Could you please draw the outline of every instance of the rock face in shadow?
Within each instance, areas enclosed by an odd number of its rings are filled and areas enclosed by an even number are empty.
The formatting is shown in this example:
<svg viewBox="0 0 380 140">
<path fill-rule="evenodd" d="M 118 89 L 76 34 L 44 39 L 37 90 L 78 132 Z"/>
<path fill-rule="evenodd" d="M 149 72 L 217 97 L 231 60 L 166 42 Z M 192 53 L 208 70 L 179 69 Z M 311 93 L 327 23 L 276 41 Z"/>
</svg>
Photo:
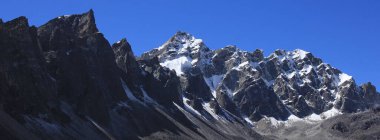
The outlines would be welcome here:
<svg viewBox="0 0 380 140">
<path fill-rule="evenodd" d="M 44 61 L 43 56 L 39 48 L 36 36 L 37 36 L 37 27 L 29 27 L 28 20 L 24 17 L 20 17 L 0 25 L 0 47 L 2 51 L 0 53 L 0 82 L 1 108 L 17 120 L 23 122 L 23 118 L 22 114 L 29 114 L 33 116 L 37 116 L 41 113 L 47 113 L 51 110 L 55 110 L 57 106 L 56 96 L 57 96 L 56 85 L 54 80 L 49 73 Z"/>
<path fill-rule="evenodd" d="M 58 97 L 72 105 L 75 110 L 85 116 L 87 115 L 92 116 L 95 121 L 105 125 L 110 121 L 108 114 L 109 110 L 117 103 L 125 99 L 123 89 L 120 83 L 120 75 L 114 60 L 115 58 L 112 50 L 108 42 L 96 27 L 93 11 L 80 15 L 75 15 L 59 17 L 50 21 L 38 28 L 37 33 L 39 42 L 42 50 L 47 61 L 47 66 L 53 78 L 56 80 L 58 87 L 57 86 Z"/>
<path fill-rule="evenodd" d="M 0 139 L 52 139 L 56 140 L 77 139 L 87 139 L 91 140 L 104 139 L 250 139 L 254 138 L 265 139 L 241 122 L 227 122 L 216 125 L 206 119 L 194 114 L 184 105 L 182 82 L 176 73 L 167 68 L 161 66 L 157 59 L 145 60 L 136 60 L 129 43 L 124 39 L 111 46 L 97 28 L 95 23 L 94 12 L 91 10 L 85 13 L 58 17 L 39 27 L 30 27 L 26 18 L 22 17 L 4 23 L 0 20 L 0 83 Z M 202 76 L 196 80 L 203 80 Z"/>
</svg>

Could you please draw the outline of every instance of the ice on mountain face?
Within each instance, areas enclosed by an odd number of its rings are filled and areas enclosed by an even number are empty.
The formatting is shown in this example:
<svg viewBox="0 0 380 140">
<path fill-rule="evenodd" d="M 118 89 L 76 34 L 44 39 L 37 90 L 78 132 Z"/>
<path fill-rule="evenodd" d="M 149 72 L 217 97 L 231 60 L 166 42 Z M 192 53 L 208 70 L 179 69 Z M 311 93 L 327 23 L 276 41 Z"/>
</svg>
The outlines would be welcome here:
<svg viewBox="0 0 380 140">
<path fill-rule="evenodd" d="M 336 94 L 335 95 L 335 99 L 334 104 L 337 102 L 339 101 L 337 100 L 341 98 L 341 95 L 339 93 L 335 93 L 335 90 L 333 91 L 331 92 Z"/>
<path fill-rule="evenodd" d="M 250 126 L 254 126 L 254 123 L 247 117 L 243 117 L 243 118 Z"/>
<path fill-rule="evenodd" d="M 161 45 L 163 46 L 159 46 L 158 48 L 155 48 L 160 51 L 161 50 L 165 48 L 165 45 Z"/>
<path fill-rule="evenodd" d="M 215 99 L 216 97 L 216 90 L 219 85 L 221 82 L 224 76 L 225 75 L 214 75 L 208 78 L 204 77 L 204 79 L 206 83 L 209 87 L 211 91 L 213 96 L 214 96 Z"/>
<path fill-rule="evenodd" d="M 199 52 L 201 48 L 202 40 L 200 39 L 195 39 L 193 36 L 191 40 L 187 40 L 183 42 L 181 42 L 182 46 L 181 48 L 180 46 L 179 53 L 184 53 L 189 52 L 189 49 L 191 53 L 197 53 Z M 183 43 L 185 44 L 182 44 Z"/>
<path fill-rule="evenodd" d="M 191 62 L 192 62 L 191 58 L 190 58 L 186 56 L 182 56 L 180 57 L 175 59 L 169 60 L 164 61 L 166 62 L 160 63 L 161 66 L 166 67 L 170 69 L 175 71 L 178 77 L 179 76 L 181 75 L 184 74 L 184 69 L 189 68 L 192 66 Z"/>
<path fill-rule="evenodd" d="M 342 112 L 341 112 L 337 109 L 335 108 L 333 108 L 329 110 L 324 112 L 321 114 L 322 118 L 326 119 L 342 114 Z"/>
<path fill-rule="evenodd" d="M 196 115 L 207 120 L 211 119 L 209 117 L 205 116 L 205 112 L 206 113 L 212 116 L 209 116 L 217 120 L 219 120 L 225 122 L 236 120 L 232 117 L 231 117 L 229 113 L 228 113 L 223 109 L 221 109 L 221 114 L 216 114 L 214 110 L 211 106 L 209 102 L 208 103 L 204 102 L 202 104 L 203 108 L 204 109 L 200 111 L 196 110 L 188 104 L 186 103 L 190 100 L 184 97 L 183 98 L 183 102 L 185 106 L 182 109 L 182 107 L 178 105 L 174 102 L 173 103 L 176 107 L 182 111 L 186 111 L 194 115 Z"/>
<path fill-rule="evenodd" d="M 203 40 L 202 42 L 202 39 L 194 39 L 194 40 L 190 46 L 191 47 L 194 49 L 199 49 L 201 44 L 202 44 Z"/>
<path fill-rule="evenodd" d="M 65 15 L 63 16 L 59 16 L 58 19 L 65 18 L 67 18 L 71 16 L 72 15 Z"/>
<path fill-rule="evenodd" d="M 305 65 L 303 69 L 300 71 L 300 75 L 305 75 L 309 73 L 313 70 L 313 66 L 309 65 Z"/>
<path fill-rule="evenodd" d="M 311 52 L 306 52 L 306 51 L 299 49 L 297 49 L 292 52 L 293 58 L 295 58 L 304 59 L 308 53 L 309 53 Z"/>
<path fill-rule="evenodd" d="M 249 64 L 249 61 L 246 61 L 242 63 L 237 67 L 240 68 L 244 66 Z"/>
<path fill-rule="evenodd" d="M 193 65 L 194 65 L 198 62 L 198 58 L 194 59 L 191 61 L 192 66 Z"/>
<path fill-rule="evenodd" d="M 295 72 L 288 73 L 287 76 L 288 79 L 291 79 L 298 73 L 294 71 Z"/>
<path fill-rule="evenodd" d="M 257 71 L 256 67 L 257 67 L 260 65 L 256 62 L 252 62 L 246 61 L 242 63 L 237 66 L 233 67 L 232 69 L 240 71 L 244 69 L 245 68 L 252 68 L 253 71 Z"/>
<path fill-rule="evenodd" d="M 144 89 L 143 87 L 140 87 L 141 92 L 142 91 L 144 98 L 144 102 L 154 103 L 155 104 L 159 104 L 157 102 L 150 97 L 148 95 Z"/>
<path fill-rule="evenodd" d="M 344 73 L 340 73 L 342 74 L 339 74 L 339 78 L 340 80 L 338 85 L 342 85 L 343 83 L 352 79 L 352 76 L 350 76 Z"/>
<path fill-rule="evenodd" d="M 210 115 L 211 113 L 211 116 L 215 119 L 219 120 L 219 115 L 216 114 L 213 110 L 210 105 L 210 103 L 205 103 L 204 102 L 203 107 Z"/>
<path fill-rule="evenodd" d="M 128 98 L 129 99 L 133 101 L 135 101 L 141 104 L 146 105 L 144 103 L 139 100 L 134 96 L 132 92 L 126 84 L 122 79 L 120 79 L 124 90 Z"/>
<path fill-rule="evenodd" d="M 318 121 L 322 120 L 322 117 L 321 116 L 314 113 L 304 118 L 305 119 L 311 121 Z"/>
<path fill-rule="evenodd" d="M 132 92 L 123 80 L 121 78 L 121 82 L 125 92 L 128 98 L 128 99 L 136 101 L 139 101 L 133 94 Z"/>
<path fill-rule="evenodd" d="M 185 109 L 186 110 L 192 113 L 193 114 L 200 116 L 201 116 L 201 113 L 200 113 L 192 107 L 186 103 L 190 100 L 184 97 L 183 98 L 183 102 L 185 106 L 184 105 Z"/>
</svg>

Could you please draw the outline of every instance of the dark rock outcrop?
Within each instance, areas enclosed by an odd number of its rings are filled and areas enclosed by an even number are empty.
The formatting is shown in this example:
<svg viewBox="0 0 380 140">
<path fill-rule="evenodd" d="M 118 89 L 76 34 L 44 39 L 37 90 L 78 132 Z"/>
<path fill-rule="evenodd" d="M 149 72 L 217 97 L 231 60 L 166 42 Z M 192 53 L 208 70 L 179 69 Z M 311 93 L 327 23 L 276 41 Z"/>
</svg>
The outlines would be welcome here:
<svg viewBox="0 0 380 140">
<path fill-rule="evenodd" d="M 56 98 L 57 94 L 55 81 L 48 72 L 41 52 L 38 48 L 38 44 L 36 36 L 36 27 L 30 27 L 26 18 L 24 17 L 20 17 L 0 25 L 0 47 L 2 51 L 0 53 L 0 95 L 1 109 L 2 109 L 13 117 L 18 121 L 23 122 L 24 120 L 24 115 L 38 116 L 40 114 L 54 115 L 49 113 L 52 110 L 56 110 L 57 106 L 57 102 Z"/>
<path fill-rule="evenodd" d="M 47 61 L 47 65 L 50 73 L 57 83 L 57 88 L 58 96 L 72 105 L 74 109 L 80 114 L 85 116 L 90 115 L 95 121 L 105 125 L 109 125 L 110 121 L 108 114 L 111 108 L 121 101 L 125 99 L 124 91 L 120 83 L 120 73 L 116 67 L 114 54 L 108 42 L 96 27 L 94 15 L 92 10 L 84 14 L 59 17 L 50 21 L 37 29 L 39 43 Z"/>
<path fill-rule="evenodd" d="M 142 68 L 146 74 L 146 77 L 144 81 L 144 85 L 146 90 L 150 97 L 151 97 L 161 104 L 166 106 L 170 106 L 173 105 L 173 102 L 181 106 L 183 105 L 182 98 L 181 99 L 182 92 L 179 79 L 176 75 L 175 72 L 171 71 L 170 70 L 159 65 L 157 58 L 156 59 L 148 60 L 142 60 L 138 62 L 141 64 Z"/>
</svg>

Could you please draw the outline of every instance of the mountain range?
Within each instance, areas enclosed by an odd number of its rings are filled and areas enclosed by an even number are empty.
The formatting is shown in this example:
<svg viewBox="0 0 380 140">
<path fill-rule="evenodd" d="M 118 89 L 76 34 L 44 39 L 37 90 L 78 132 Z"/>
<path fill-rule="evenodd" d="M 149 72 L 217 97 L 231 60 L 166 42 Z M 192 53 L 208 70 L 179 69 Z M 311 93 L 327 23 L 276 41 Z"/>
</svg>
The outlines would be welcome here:
<svg viewBox="0 0 380 140">
<path fill-rule="evenodd" d="M 380 139 L 380 95 L 370 82 L 360 85 L 355 82 L 354 78 L 335 68 L 309 52 L 299 49 L 291 51 L 277 50 L 265 58 L 263 50 L 257 49 L 251 52 L 242 50 L 232 45 L 216 50 L 209 49 L 203 41 L 186 32 L 178 32 L 161 46 L 136 57 L 129 42 L 125 38 L 111 45 L 96 26 L 94 12 L 91 10 L 82 14 L 60 16 L 49 21 L 40 27 L 30 26 L 26 17 L 20 17 L 4 23 L 0 18 L 0 103 L 0 139 L 55 139 L 59 140 L 76 139 L 232 139 Z"/>
</svg>

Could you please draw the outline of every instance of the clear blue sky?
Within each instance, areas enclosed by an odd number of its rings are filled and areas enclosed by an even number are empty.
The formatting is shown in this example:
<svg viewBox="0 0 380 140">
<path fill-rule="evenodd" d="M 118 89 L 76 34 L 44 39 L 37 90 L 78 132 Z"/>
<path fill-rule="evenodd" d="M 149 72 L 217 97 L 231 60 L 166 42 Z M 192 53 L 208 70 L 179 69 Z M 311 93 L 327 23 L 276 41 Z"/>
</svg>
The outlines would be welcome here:
<svg viewBox="0 0 380 140">
<path fill-rule="evenodd" d="M 90 8 L 94 9 L 98 27 L 111 44 L 124 37 L 130 42 L 136 55 L 161 45 L 178 30 L 185 31 L 203 39 L 208 47 L 215 49 L 231 44 L 235 45 L 244 50 L 251 51 L 257 48 L 261 48 L 268 54 L 276 49 L 292 50 L 298 48 L 313 52 L 313 54 L 354 77 L 359 84 L 371 80 L 375 85 L 380 86 L 380 0 L 99 0 L 95 1 L 70 0 L 3 0 L 0 6 L 0 18 L 6 21 L 22 15 L 27 16 L 31 24 L 39 26 L 53 18 L 62 15 L 87 12 Z"/>
</svg>

